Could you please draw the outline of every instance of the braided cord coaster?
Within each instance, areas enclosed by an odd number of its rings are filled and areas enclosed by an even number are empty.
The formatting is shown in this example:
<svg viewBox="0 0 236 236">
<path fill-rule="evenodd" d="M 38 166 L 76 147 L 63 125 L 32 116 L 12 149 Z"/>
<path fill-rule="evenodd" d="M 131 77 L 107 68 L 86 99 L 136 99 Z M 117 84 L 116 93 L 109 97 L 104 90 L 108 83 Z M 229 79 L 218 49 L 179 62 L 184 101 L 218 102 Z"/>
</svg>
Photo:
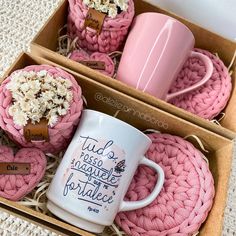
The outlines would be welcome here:
<svg viewBox="0 0 236 236">
<path fill-rule="evenodd" d="M 179 96 L 170 100 L 170 103 L 176 106 L 199 116 L 206 119 L 212 119 L 218 115 L 224 108 L 229 100 L 232 87 L 231 80 L 228 70 L 220 59 L 206 50 L 199 49 L 195 49 L 195 51 L 202 53 L 210 58 L 212 61 L 214 69 L 213 74 L 209 81 L 199 88 L 192 91 Z M 181 90 L 190 86 L 201 80 L 205 74 L 206 71 L 203 62 L 196 58 L 189 58 L 183 67 L 176 80 L 172 86 L 169 92 L 172 93 Z"/>
<path fill-rule="evenodd" d="M 90 55 L 84 51 L 82 50 L 73 50 L 69 56 L 70 59 L 78 62 L 83 61 L 95 61 L 102 62 L 106 65 L 103 66 L 106 68 L 102 69 L 96 69 L 100 72 L 108 76 L 112 77 L 114 74 L 115 69 L 115 65 L 111 58 L 107 54 L 103 53 L 95 52 Z"/>
<path fill-rule="evenodd" d="M 206 162 L 203 158 L 203 154 L 199 151 L 189 142 L 179 137 L 167 134 L 159 134 L 155 133 L 148 136 L 152 139 L 152 143 L 146 155 L 149 159 L 159 164 L 163 169 L 165 173 L 165 180 L 163 188 L 161 192 L 158 196 L 151 204 L 144 208 L 132 211 L 119 213 L 116 218 L 116 222 L 128 235 L 137 236 L 162 236 L 167 235 L 184 236 L 191 235 L 197 232 L 201 225 L 205 220 L 212 206 L 214 194 L 214 187 L 213 178 Z M 153 170 L 144 166 L 140 166 L 136 172 L 125 198 L 131 201 L 141 200 L 151 193 L 156 181 L 156 176 Z"/>
</svg>

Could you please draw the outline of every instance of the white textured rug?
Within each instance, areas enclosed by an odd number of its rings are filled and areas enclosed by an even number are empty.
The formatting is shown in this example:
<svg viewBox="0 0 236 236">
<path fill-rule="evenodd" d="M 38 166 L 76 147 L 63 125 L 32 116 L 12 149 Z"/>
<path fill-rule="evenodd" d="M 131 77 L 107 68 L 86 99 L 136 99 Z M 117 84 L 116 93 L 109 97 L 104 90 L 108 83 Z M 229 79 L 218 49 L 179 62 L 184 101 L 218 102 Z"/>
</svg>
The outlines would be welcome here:
<svg viewBox="0 0 236 236">
<path fill-rule="evenodd" d="M 61 0 L 0 0 L 0 78 L 6 70 L 22 51 L 28 51 L 30 42 L 57 6 Z M 48 231 L 48 230 L 41 228 L 12 216 L 5 212 L 0 212 L 0 236 L 12 236 L 10 235 L 22 236 L 41 235 L 39 236 L 50 235 L 56 235 L 56 234 Z M 228 198 L 227 205 L 225 210 L 224 227 L 223 235 L 226 236 L 236 235 L 236 153 L 234 153 L 234 158 L 229 186 Z M 208 235 L 212 236 L 216 235 Z"/>
<path fill-rule="evenodd" d="M 6 212 L 1 212 L 0 215 L 0 235 L 3 236 L 59 236 L 59 235 L 55 233 L 34 224 L 21 219 L 14 216 Z"/>
</svg>

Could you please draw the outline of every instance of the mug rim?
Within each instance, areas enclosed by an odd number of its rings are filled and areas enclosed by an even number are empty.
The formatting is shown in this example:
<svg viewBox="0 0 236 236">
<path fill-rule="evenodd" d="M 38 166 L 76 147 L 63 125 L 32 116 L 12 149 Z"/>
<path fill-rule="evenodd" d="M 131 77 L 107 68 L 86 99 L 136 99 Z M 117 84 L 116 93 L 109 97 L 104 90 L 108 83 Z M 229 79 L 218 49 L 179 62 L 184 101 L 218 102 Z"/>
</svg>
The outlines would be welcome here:
<svg viewBox="0 0 236 236">
<path fill-rule="evenodd" d="M 140 16 L 145 15 L 154 15 L 158 16 L 157 15 L 167 18 L 171 19 L 183 26 L 191 35 L 194 40 L 194 45 L 195 43 L 195 38 L 193 33 L 192 32 L 185 24 L 178 20 L 173 17 L 170 16 L 162 13 L 156 12 L 145 12 L 143 13 L 142 13 L 136 16 L 134 20 Z"/>
<path fill-rule="evenodd" d="M 90 109 L 85 109 L 81 112 L 83 113 L 86 112 L 99 114 L 106 117 L 107 118 L 114 121 L 115 119 L 115 121 L 120 123 L 134 130 L 149 141 L 151 145 L 152 142 L 150 138 L 144 133 L 135 127 L 129 124 L 124 121 L 112 116 L 102 112 Z"/>
</svg>

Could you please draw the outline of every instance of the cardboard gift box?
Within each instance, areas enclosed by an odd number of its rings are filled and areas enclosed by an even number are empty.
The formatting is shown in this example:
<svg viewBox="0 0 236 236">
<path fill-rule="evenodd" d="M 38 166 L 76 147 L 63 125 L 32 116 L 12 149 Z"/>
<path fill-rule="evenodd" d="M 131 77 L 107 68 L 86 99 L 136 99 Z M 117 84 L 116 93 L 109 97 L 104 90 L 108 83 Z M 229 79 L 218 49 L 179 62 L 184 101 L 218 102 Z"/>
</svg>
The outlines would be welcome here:
<svg viewBox="0 0 236 236">
<path fill-rule="evenodd" d="M 27 54 L 22 54 L 5 74 L 5 78 L 14 71 L 29 65 L 46 64 L 56 66 L 61 68 L 72 74 L 82 88 L 82 92 L 87 101 L 87 108 L 103 112 L 112 115 L 116 114 L 118 118 L 134 126 L 140 130 L 153 129 L 166 133 L 177 135 L 183 137 L 191 135 L 196 135 L 202 142 L 209 151 L 206 155 L 209 161 L 210 167 L 214 179 L 216 192 L 212 209 L 205 222 L 201 227 L 200 231 L 200 235 L 220 235 L 222 231 L 224 210 L 227 198 L 228 182 L 230 175 L 233 146 L 233 141 L 182 119 L 127 95 L 85 76 L 79 74 L 45 59 Z M 94 235 L 70 225 L 55 217 L 46 215 L 36 211 L 19 203 L 0 198 L 0 207 L 14 212 L 37 222 L 57 231 L 62 235 Z M 190 140 L 197 148 L 199 144 L 193 139 Z"/>
<path fill-rule="evenodd" d="M 75 62 L 55 52 L 57 50 L 58 42 L 58 33 L 63 26 L 67 23 L 68 5 L 67 0 L 65 0 L 57 9 L 34 39 L 31 45 L 31 49 L 34 54 L 48 59 L 80 73 L 117 90 L 125 93 L 142 101 L 180 117 L 207 129 L 231 139 L 236 136 L 236 122 L 232 122 L 236 119 L 235 104 L 236 94 L 235 81 L 236 76 L 234 72 L 232 75 L 233 88 L 231 97 L 225 110 L 224 109 L 225 116 L 221 121 L 221 126 L 215 124 L 198 116 L 163 101 L 141 91 L 135 89 L 89 68 L 77 62 Z M 142 0 L 135 0 L 135 5 L 136 15 L 145 12 L 158 12 L 166 14 L 178 19 L 190 28 L 194 35 L 196 40 L 195 46 L 198 48 L 205 49 L 213 53 L 217 52 L 220 58 L 224 61 L 225 65 L 229 65 L 236 49 L 236 43 L 226 39 L 207 30 L 189 22 L 188 21 L 173 14 L 150 4 Z M 234 64 L 232 68 L 236 68 Z"/>
</svg>

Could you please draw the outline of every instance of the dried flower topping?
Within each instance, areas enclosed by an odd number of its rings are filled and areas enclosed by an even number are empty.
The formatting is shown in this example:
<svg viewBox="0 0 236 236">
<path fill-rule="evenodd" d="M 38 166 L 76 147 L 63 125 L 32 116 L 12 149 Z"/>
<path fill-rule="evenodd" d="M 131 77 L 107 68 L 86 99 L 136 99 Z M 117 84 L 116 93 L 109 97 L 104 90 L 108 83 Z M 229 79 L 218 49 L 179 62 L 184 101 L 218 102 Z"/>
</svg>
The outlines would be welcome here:
<svg viewBox="0 0 236 236">
<path fill-rule="evenodd" d="M 40 121 L 41 118 L 45 118 L 48 120 L 48 124 L 52 127 L 57 121 L 59 116 L 66 115 L 70 105 L 73 95 L 71 90 L 72 84 L 70 80 L 59 77 L 55 78 L 49 74 L 46 70 L 43 70 L 39 72 L 34 72 L 20 71 L 16 72 L 11 75 L 11 81 L 7 85 L 7 89 L 11 91 L 13 100 L 12 104 L 9 108 L 9 113 L 13 118 L 15 125 L 25 126 L 30 120 L 34 124 Z"/>
<path fill-rule="evenodd" d="M 123 11 L 127 11 L 128 7 L 128 0 L 83 0 L 83 3 L 89 7 L 101 12 L 108 14 L 109 17 L 114 18 L 117 16 L 118 12 L 118 10 Z"/>
</svg>

